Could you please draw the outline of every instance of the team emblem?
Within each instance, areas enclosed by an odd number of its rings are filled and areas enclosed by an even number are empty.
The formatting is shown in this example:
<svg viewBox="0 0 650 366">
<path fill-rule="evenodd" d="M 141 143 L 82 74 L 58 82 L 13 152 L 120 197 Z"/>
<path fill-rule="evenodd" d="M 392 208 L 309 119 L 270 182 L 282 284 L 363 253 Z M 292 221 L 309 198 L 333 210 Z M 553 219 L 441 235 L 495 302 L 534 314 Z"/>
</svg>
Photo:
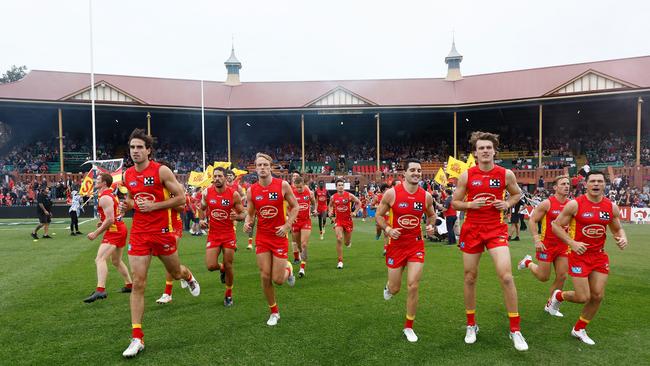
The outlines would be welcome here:
<svg viewBox="0 0 650 366">
<path fill-rule="evenodd" d="M 499 188 L 501 186 L 501 182 L 500 179 L 490 179 L 489 182 L 489 187 L 492 188 Z"/>
<path fill-rule="evenodd" d="M 154 177 L 145 177 L 144 176 L 143 181 L 144 186 L 153 186 L 155 181 Z"/>
<path fill-rule="evenodd" d="M 422 211 L 423 209 L 423 203 L 421 202 L 414 202 L 413 206 L 414 210 Z"/>
<path fill-rule="evenodd" d="M 601 211 L 600 213 L 599 211 L 599 218 L 602 220 L 610 220 L 610 216 L 609 212 L 605 212 Z"/>
<path fill-rule="evenodd" d="M 213 218 L 216 220 L 225 220 L 229 219 L 229 216 L 227 212 L 223 210 L 219 209 L 214 209 L 216 210 L 212 210 L 210 214 L 212 218 Z"/>
<path fill-rule="evenodd" d="M 268 196 L 269 200 L 278 200 L 278 193 L 276 192 L 269 192 Z"/>
<path fill-rule="evenodd" d="M 273 206 L 268 205 L 261 208 L 260 207 L 259 214 L 260 216 L 265 219 L 271 219 L 278 215 L 278 210 L 277 208 Z"/>
<path fill-rule="evenodd" d="M 595 239 L 600 238 L 604 236 L 606 232 L 606 230 L 604 226 L 599 224 L 594 224 L 583 227 L 582 230 L 583 235 L 589 238 Z"/>
<path fill-rule="evenodd" d="M 413 215 L 402 215 L 397 221 L 398 225 L 406 229 L 413 229 L 419 226 L 420 222 L 419 218 Z"/>
<path fill-rule="evenodd" d="M 222 199 L 221 204 L 223 206 L 229 206 L 230 204 L 230 200 L 228 199 Z"/>
</svg>

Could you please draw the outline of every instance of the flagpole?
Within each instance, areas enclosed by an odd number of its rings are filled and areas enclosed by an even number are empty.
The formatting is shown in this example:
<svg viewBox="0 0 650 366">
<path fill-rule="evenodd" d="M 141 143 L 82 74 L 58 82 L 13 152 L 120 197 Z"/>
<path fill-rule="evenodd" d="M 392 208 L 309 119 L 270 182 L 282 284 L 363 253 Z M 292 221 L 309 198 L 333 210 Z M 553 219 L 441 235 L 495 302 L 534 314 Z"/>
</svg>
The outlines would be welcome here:
<svg viewBox="0 0 650 366">
<path fill-rule="evenodd" d="M 206 159 L 205 138 L 205 132 L 204 99 L 204 82 L 205 81 L 201 80 L 201 117 L 202 139 L 202 148 L 203 166 L 203 170 L 205 173 L 206 165 Z"/>
<path fill-rule="evenodd" d="M 90 39 L 90 66 L 91 88 L 91 105 L 92 127 L 93 153 L 93 160 L 97 160 L 96 153 L 96 137 L 95 114 L 95 94 L 94 67 L 93 44 L 93 35 L 92 12 L 92 0 L 89 0 L 89 17 Z"/>
</svg>

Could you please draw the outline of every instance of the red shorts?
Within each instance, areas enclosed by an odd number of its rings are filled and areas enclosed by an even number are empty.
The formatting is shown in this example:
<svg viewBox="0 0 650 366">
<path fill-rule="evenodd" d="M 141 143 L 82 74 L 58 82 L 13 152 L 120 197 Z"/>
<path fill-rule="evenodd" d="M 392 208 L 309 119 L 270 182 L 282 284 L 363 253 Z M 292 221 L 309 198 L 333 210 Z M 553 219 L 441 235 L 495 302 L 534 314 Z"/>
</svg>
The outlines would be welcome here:
<svg viewBox="0 0 650 366">
<path fill-rule="evenodd" d="M 326 206 L 322 206 L 324 207 L 319 207 L 317 208 L 317 212 L 319 215 L 323 213 L 327 213 L 328 211 L 328 207 Z"/>
<path fill-rule="evenodd" d="M 348 221 L 340 222 L 337 221 L 335 224 L 335 228 L 337 227 L 341 227 L 345 233 L 350 233 L 354 230 L 353 229 L 354 226 L 352 221 Z"/>
<path fill-rule="evenodd" d="M 539 261 L 546 262 L 554 262 L 556 258 L 561 257 L 568 257 L 568 253 L 569 249 L 567 245 L 563 243 L 558 243 L 554 244 L 545 245 L 547 250 L 536 253 L 536 257 Z"/>
<path fill-rule="evenodd" d="M 178 239 L 182 238 L 183 234 L 183 230 L 182 226 L 180 227 L 174 227 L 174 231 L 173 233 Z"/>
<path fill-rule="evenodd" d="M 101 244 L 107 244 L 116 246 L 118 248 L 123 248 L 126 244 L 126 240 L 128 231 L 125 226 L 119 227 L 117 231 L 109 231 L 105 232 L 104 236 L 103 236 Z"/>
<path fill-rule="evenodd" d="M 424 242 L 415 242 L 414 245 L 388 245 L 386 249 L 386 264 L 388 268 L 401 268 L 406 266 L 408 262 L 418 262 L 423 263 L 425 255 Z"/>
<path fill-rule="evenodd" d="M 287 254 L 289 245 L 287 237 L 278 237 L 270 238 L 266 237 L 256 236 L 255 242 L 256 246 L 256 254 L 271 252 L 273 256 L 277 257 L 281 259 L 286 259 L 288 258 Z"/>
<path fill-rule="evenodd" d="M 208 235 L 206 246 L 206 249 L 217 248 L 221 247 L 229 249 L 237 249 L 236 243 L 236 239 L 234 236 L 228 237 L 219 237 L 215 235 Z"/>
<path fill-rule="evenodd" d="M 568 254 L 569 262 L 569 274 L 573 277 L 588 277 L 590 273 L 594 271 L 605 274 L 609 274 L 609 258 L 606 252 L 585 253 L 580 255 L 574 252 Z"/>
<path fill-rule="evenodd" d="M 311 221 L 304 221 L 302 222 L 297 222 L 292 225 L 291 231 L 295 233 L 296 233 L 302 230 L 311 230 L 312 228 L 312 226 Z"/>
<path fill-rule="evenodd" d="M 473 224 L 466 221 L 462 225 L 459 242 L 459 247 L 461 251 L 470 254 L 482 253 L 487 248 L 488 250 L 494 248 L 504 246 L 508 246 L 508 226 L 504 223 L 487 225 L 477 224 Z"/>
<path fill-rule="evenodd" d="M 146 256 L 150 255 L 157 256 L 165 256 L 173 254 L 177 251 L 177 237 L 175 233 L 171 232 L 165 233 L 131 233 L 128 248 L 128 254 L 135 256 Z"/>
</svg>

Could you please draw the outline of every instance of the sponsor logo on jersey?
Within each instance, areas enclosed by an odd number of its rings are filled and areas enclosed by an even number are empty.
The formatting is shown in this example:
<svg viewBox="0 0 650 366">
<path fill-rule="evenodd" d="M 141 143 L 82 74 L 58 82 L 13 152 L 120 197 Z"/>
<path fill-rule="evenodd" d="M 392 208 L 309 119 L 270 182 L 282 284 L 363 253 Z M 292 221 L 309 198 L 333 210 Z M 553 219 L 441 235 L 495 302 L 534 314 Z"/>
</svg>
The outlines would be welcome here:
<svg viewBox="0 0 650 366">
<path fill-rule="evenodd" d="M 542 252 L 539 254 L 539 258 L 542 259 L 547 259 L 548 257 L 547 253 Z"/>
<path fill-rule="evenodd" d="M 604 236 L 606 232 L 606 230 L 604 226 L 599 224 L 594 224 L 583 227 L 582 230 L 583 235 L 589 238 L 596 239 L 600 238 Z"/>
<path fill-rule="evenodd" d="M 599 218 L 606 221 L 610 220 L 610 216 L 609 212 L 600 211 L 599 214 Z"/>
<path fill-rule="evenodd" d="M 500 179 L 490 179 L 489 182 L 489 187 L 492 188 L 499 188 L 501 186 L 501 182 Z"/>
<path fill-rule="evenodd" d="M 269 200 L 278 200 L 278 193 L 276 192 L 269 192 L 268 196 Z"/>
<path fill-rule="evenodd" d="M 581 274 L 582 272 L 582 267 L 578 266 L 572 266 L 571 268 L 571 272 L 575 274 Z"/>
<path fill-rule="evenodd" d="M 419 226 L 420 224 L 420 220 L 418 217 L 408 214 L 410 215 L 404 215 L 399 217 L 397 221 L 398 225 L 406 229 L 413 229 Z"/>
<path fill-rule="evenodd" d="M 389 265 L 393 265 L 394 263 L 394 259 L 392 258 L 388 258 L 387 264 L 388 263 Z"/>
<path fill-rule="evenodd" d="M 213 218 L 216 220 L 225 220 L 229 219 L 229 215 L 225 210 L 219 209 L 213 209 L 210 214 L 212 218 Z"/>
<path fill-rule="evenodd" d="M 222 199 L 221 201 L 221 205 L 224 206 L 229 206 L 230 204 L 230 200 L 228 199 Z"/>
<path fill-rule="evenodd" d="M 150 176 L 149 177 L 145 177 L 143 178 L 143 182 L 144 186 L 153 186 L 155 182 L 155 181 L 154 177 Z"/>
<path fill-rule="evenodd" d="M 259 214 L 262 218 L 267 219 L 271 219 L 277 216 L 278 214 L 278 210 L 277 208 L 273 206 L 267 205 L 268 206 L 264 206 L 259 209 Z"/>
<path fill-rule="evenodd" d="M 413 205 L 414 210 L 422 211 L 423 209 L 423 203 L 421 202 L 414 202 Z"/>
</svg>

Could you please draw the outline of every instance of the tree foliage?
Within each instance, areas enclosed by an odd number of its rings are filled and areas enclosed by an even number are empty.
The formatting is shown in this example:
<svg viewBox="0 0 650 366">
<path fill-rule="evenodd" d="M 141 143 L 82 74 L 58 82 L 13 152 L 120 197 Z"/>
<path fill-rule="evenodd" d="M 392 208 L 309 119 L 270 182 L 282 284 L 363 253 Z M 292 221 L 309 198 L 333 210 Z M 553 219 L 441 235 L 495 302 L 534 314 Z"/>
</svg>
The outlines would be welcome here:
<svg viewBox="0 0 650 366">
<path fill-rule="evenodd" d="M 25 65 L 21 66 L 19 66 L 13 65 L 10 70 L 9 70 L 3 74 L 0 78 L 0 84 L 2 84 L 17 81 L 21 79 L 25 76 L 27 68 Z"/>
</svg>

